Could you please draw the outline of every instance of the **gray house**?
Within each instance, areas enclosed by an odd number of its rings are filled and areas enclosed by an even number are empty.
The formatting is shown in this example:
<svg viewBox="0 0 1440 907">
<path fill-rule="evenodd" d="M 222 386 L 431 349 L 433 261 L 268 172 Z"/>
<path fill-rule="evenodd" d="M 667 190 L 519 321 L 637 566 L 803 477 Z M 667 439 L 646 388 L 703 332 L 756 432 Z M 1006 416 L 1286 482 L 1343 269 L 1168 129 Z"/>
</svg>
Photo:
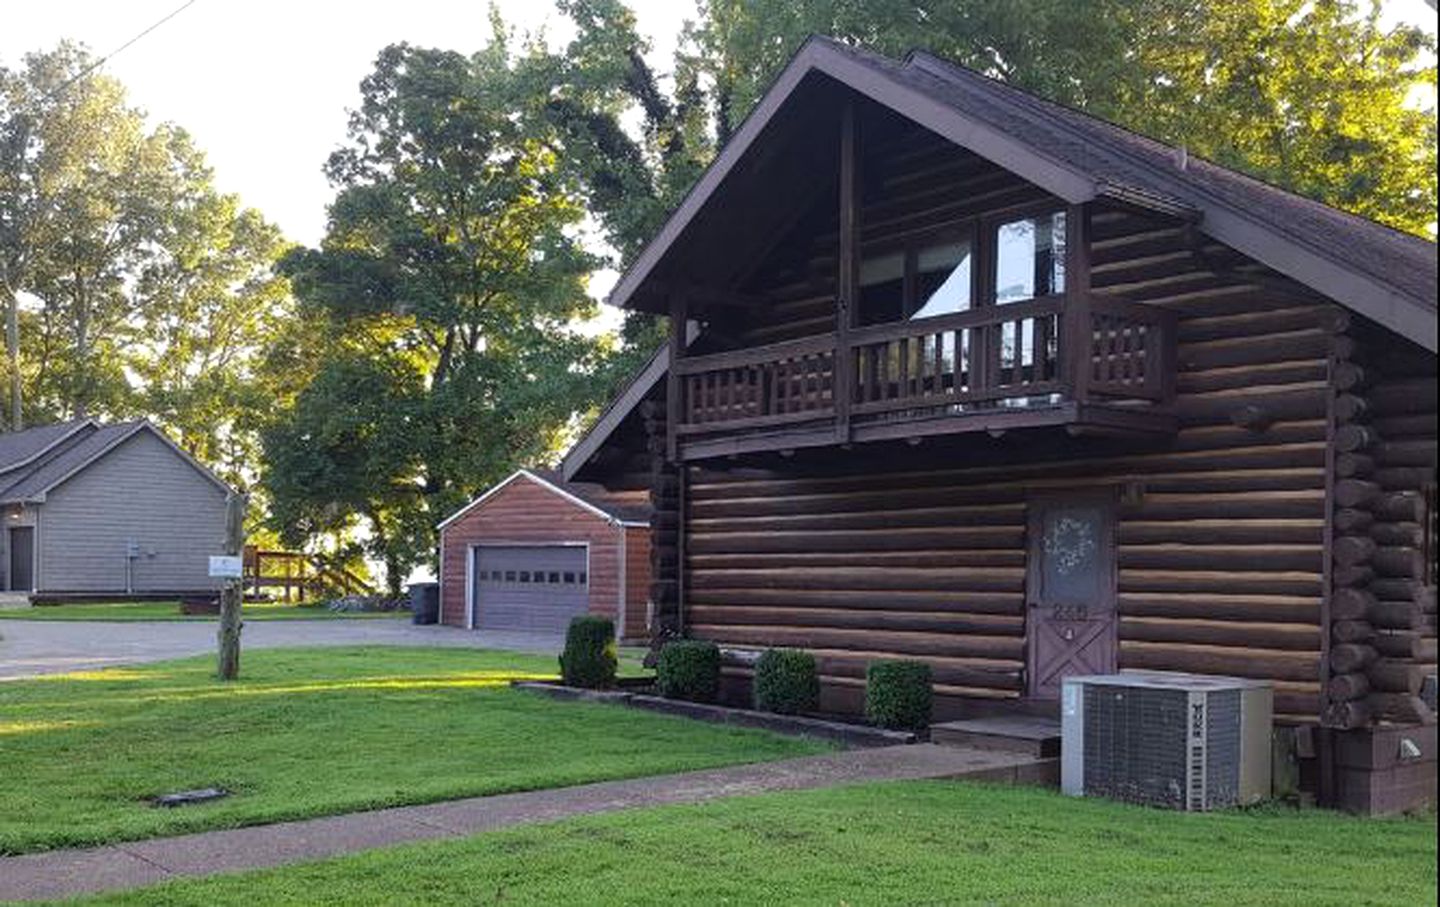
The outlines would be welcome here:
<svg viewBox="0 0 1440 907">
<path fill-rule="evenodd" d="M 0 590 L 29 592 L 38 598 L 170 595 L 214 589 L 218 582 L 208 577 L 208 556 L 222 551 L 227 485 L 168 439 L 159 429 L 144 420 L 107 425 L 84 419 L 0 435 L 0 508 L 4 525 L 0 535 Z"/>
</svg>

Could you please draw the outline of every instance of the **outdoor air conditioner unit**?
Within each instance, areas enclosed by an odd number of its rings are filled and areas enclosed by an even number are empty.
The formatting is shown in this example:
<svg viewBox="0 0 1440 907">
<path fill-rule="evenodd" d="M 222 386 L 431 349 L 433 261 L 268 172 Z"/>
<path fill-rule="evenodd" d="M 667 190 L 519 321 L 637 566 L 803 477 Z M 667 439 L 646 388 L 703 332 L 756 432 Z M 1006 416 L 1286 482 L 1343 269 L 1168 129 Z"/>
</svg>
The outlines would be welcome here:
<svg viewBox="0 0 1440 907">
<path fill-rule="evenodd" d="M 1186 810 L 1206 810 L 1253 803 L 1270 795 L 1273 692 L 1268 683 L 1244 679 L 1158 672 L 1127 672 L 1119 674 L 1069 677 L 1062 682 L 1062 790 L 1073 796 L 1101 796 L 1130 802 Z"/>
</svg>

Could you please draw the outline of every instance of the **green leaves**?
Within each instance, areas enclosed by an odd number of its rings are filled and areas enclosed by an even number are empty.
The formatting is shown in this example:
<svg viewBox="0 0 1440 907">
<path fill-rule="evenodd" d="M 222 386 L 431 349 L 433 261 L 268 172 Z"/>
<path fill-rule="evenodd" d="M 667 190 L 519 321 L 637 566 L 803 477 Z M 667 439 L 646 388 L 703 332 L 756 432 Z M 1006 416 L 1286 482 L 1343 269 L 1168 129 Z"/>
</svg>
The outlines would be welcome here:
<svg viewBox="0 0 1440 907">
<path fill-rule="evenodd" d="M 182 129 L 168 123 L 150 127 L 116 80 L 96 74 L 78 77 L 92 59 L 74 45 L 62 44 L 51 52 L 29 55 L 18 70 L 0 70 L 0 256 L 0 282 L 21 296 L 21 360 L 26 410 L 31 420 L 41 421 L 84 413 L 113 419 L 145 415 L 161 423 L 184 447 L 239 486 L 254 478 L 257 414 L 266 411 L 259 375 L 262 358 L 292 310 L 288 287 L 270 268 L 286 246 L 277 229 L 232 196 L 216 192 L 205 158 Z"/>
<path fill-rule="evenodd" d="M 330 334 L 316 375 L 266 437 L 266 483 L 274 497 L 274 518 L 297 542 L 319 533 L 347 531 L 360 519 L 371 553 L 386 560 L 392 586 L 433 548 L 435 522 L 518 465 L 552 456 L 574 413 L 599 401 L 593 376 L 602 346 L 571 327 L 595 311 L 584 282 L 599 261 L 579 245 L 583 203 L 572 175 L 563 169 L 547 121 L 537 115 L 536 85 L 524 59 L 513 59 L 499 29 L 489 44 L 473 56 L 396 45 L 381 51 L 350 125 L 349 142 L 331 157 L 326 170 L 338 189 L 322 248 L 293 251 L 282 264 L 303 304 Z"/>
</svg>

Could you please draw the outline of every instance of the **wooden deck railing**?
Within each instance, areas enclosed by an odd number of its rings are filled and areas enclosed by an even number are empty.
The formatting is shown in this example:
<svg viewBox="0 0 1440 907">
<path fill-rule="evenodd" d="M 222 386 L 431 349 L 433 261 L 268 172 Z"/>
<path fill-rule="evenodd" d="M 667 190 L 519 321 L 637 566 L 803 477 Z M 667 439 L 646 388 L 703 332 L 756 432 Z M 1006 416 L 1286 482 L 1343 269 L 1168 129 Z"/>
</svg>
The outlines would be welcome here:
<svg viewBox="0 0 1440 907">
<path fill-rule="evenodd" d="M 247 593 L 256 596 L 279 596 L 285 603 L 335 595 L 372 595 L 375 590 L 364 580 L 347 569 L 329 565 L 312 555 L 301 552 L 261 549 L 255 546 L 247 546 L 243 553 L 243 586 Z"/>
<path fill-rule="evenodd" d="M 827 334 L 730 352 L 683 358 L 676 364 L 682 396 L 680 434 L 695 434 L 760 429 L 836 418 L 836 367 L 849 369 L 851 392 L 844 416 L 855 421 L 949 413 L 996 406 L 1039 405 L 1063 401 L 1130 400 L 1164 404 L 1173 396 L 1174 318 L 1162 309 L 1096 298 L 1079 302 L 1049 298 L 972 310 L 928 319 L 851 329 L 845 348 L 837 348 L 837 335 Z"/>
</svg>

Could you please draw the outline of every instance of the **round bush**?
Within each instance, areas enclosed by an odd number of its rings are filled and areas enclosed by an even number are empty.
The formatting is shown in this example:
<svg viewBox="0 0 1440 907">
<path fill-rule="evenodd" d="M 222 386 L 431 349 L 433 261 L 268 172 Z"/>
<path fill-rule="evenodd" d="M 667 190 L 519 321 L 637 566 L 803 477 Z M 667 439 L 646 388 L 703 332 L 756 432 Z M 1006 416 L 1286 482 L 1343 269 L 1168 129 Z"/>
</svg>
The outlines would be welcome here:
<svg viewBox="0 0 1440 907">
<path fill-rule="evenodd" d="M 572 619 L 567 629 L 565 646 L 559 658 L 562 678 L 565 685 L 595 689 L 609 688 L 615 684 L 617 665 L 615 629 L 612 619 L 590 615 L 582 615 Z"/>
<path fill-rule="evenodd" d="M 816 660 L 809 652 L 783 649 L 771 649 L 764 652 L 756 663 L 754 678 L 754 698 L 757 709 L 783 714 L 795 714 L 814 711 L 818 708 L 820 688 Z"/>
<path fill-rule="evenodd" d="M 661 649 L 656 663 L 657 687 L 661 695 L 670 698 L 704 702 L 713 702 L 718 693 L 720 676 L 720 654 L 718 646 L 706 641 L 682 639 L 671 642 Z"/>
<path fill-rule="evenodd" d="M 891 729 L 920 730 L 929 725 L 932 706 L 931 670 L 928 664 L 914 661 L 897 660 L 872 662 L 867 668 L 865 706 L 867 718 L 878 726 Z"/>
</svg>

